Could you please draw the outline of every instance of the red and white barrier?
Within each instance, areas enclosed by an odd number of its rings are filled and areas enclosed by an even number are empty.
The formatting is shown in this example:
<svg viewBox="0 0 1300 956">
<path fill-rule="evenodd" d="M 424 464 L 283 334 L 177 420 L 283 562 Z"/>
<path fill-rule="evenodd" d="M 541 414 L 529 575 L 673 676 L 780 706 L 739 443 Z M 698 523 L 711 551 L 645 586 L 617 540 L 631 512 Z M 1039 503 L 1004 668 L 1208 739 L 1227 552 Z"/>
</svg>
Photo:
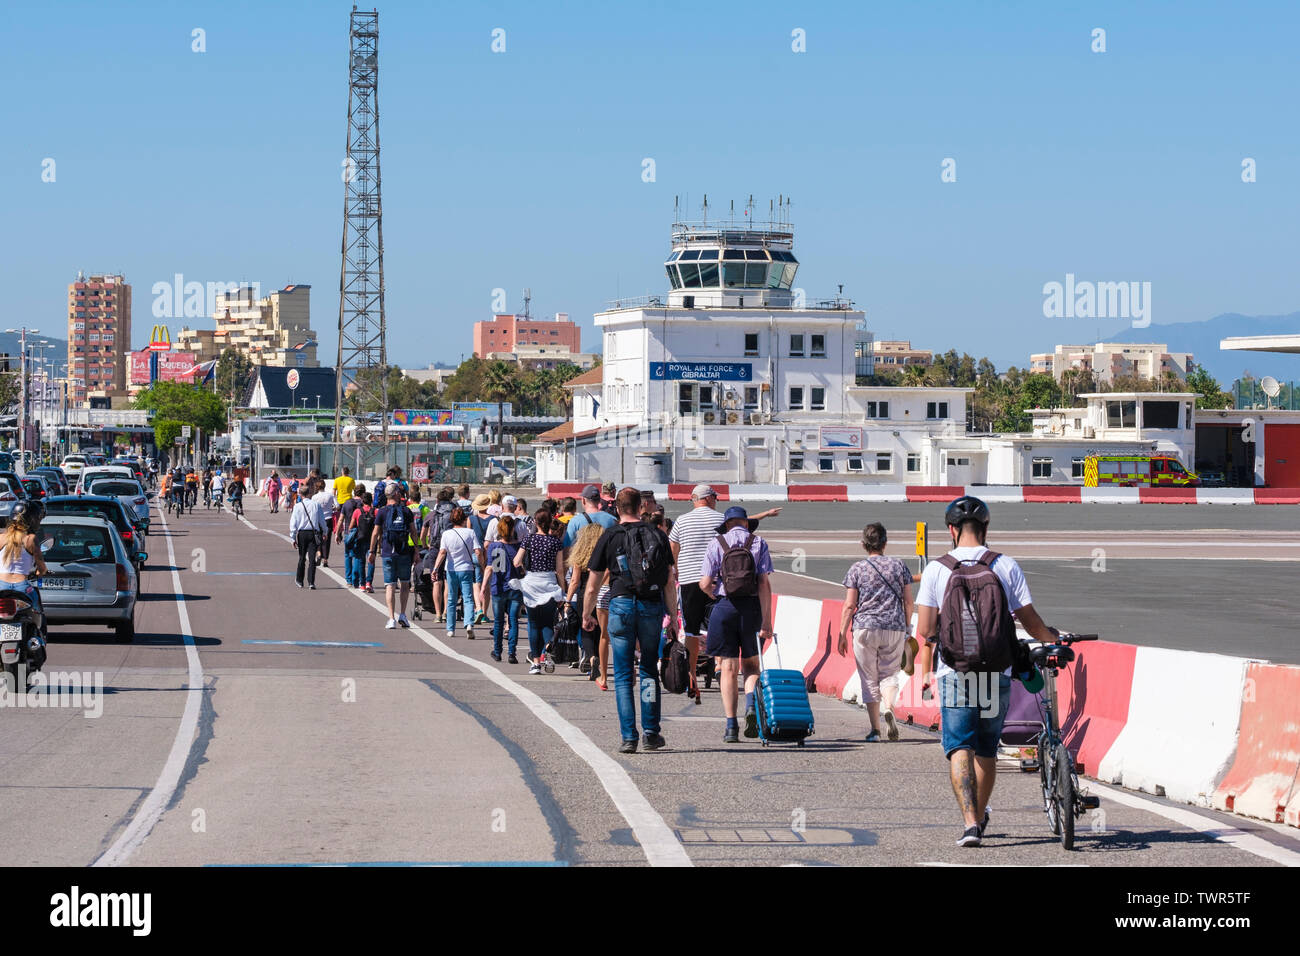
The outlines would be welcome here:
<svg viewBox="0 0 1300 956">
<path fill-rule="evenodd" d="M 944 503 L 968 493 L 994 504 L 1042 503 L 1124 504 L 1275 505 L 1300 505 L 1300 489 L 1276 488 L 1136 488 L 1033 485 L 1027 486 L 936 486 L 869 484 L 856 485 L 811 483 L 784 485 L 758 484 L 712 484 L 721 501 L 853 502 L 858 503 L 919 502 Z M 644 485 L 660 496 L 675 501 L 688 501 L 694 484 Z M 553 497 L 577 496 L 585 486 L 585 482 L 551 482 L 546 487 L 546 494 Z"/>
<path fill-rule="evenodd" d="M 1243 693 L 1239 741 L 1234 761 L 1212 796 L 1215 808 L 1300 827 L 1300 668 L 1257 663 L 1251 663 L 1247 669 Z"/>
</svg>

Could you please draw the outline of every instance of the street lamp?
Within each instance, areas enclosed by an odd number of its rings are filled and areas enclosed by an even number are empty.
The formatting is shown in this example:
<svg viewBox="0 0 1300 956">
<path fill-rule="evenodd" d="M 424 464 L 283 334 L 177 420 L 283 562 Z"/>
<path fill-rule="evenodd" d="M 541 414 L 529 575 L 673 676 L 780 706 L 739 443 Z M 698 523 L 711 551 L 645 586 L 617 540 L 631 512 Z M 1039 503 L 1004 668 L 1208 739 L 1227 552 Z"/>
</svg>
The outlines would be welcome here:
<svg viewBox="0 0 1300 956">
<path fill-rule="evenodd" d="M 26 467 L 25 456 L 27 411 L 26 349 L 27 351 L 26 337 L 28 333 L 35 335 L 39 333 L 39 329 L 29 329 L 25 326 L 20 329 L 5 329 L 8 334 L 20 333 L 20 388 L 21 392 L 20 403 L 20 421 L 18 441 L 19 453 L 19 460 L 25 470 Z"/>
</svg>

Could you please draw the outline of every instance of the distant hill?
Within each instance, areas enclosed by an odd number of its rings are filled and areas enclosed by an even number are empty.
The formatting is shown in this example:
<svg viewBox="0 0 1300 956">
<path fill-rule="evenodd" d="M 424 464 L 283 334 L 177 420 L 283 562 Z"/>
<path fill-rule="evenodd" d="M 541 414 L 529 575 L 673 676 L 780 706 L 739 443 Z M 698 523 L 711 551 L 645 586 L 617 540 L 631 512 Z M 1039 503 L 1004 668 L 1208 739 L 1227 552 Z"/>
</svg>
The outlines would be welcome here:
<svg viewBox="0 0 1300 956">
<path fill-rule="evenodd" d="M 1165 342 L 1172 352 L 1192 352 L 1196 362 L 1204 367 L 1226 388 L 1248 369 L 1257 379 L 1268 374 L 1282 381 L 1300 381 L 1300 354 L 1224 351 L 1219 348 L 1220 339 L 1251 335 L 1300 333 L 1300 311 L 1281 316 L 1249 316 L 1232 313 L 1219 315 L 1207 321 L 1155 324 L 1143 329 L 1126 327 L 1103 340 L 1119 342 Z"/>
<path fill-rule="evenodd" d="M 34 358 L 38 357 L 42 352 L 35 347 L 35 343 L 42 341 L 48 342 L 49 346 L 44 349 L 45 357 L 57 363 L 67 363 L 67 340 L 44 334 L 33 335 L 29 333 L 27 337 L 27 343 L 30 355 Z M 12 334 L 0 331 L 0 353 L 17 357 L 20 350 L 20 334 Z"/>
</svg>

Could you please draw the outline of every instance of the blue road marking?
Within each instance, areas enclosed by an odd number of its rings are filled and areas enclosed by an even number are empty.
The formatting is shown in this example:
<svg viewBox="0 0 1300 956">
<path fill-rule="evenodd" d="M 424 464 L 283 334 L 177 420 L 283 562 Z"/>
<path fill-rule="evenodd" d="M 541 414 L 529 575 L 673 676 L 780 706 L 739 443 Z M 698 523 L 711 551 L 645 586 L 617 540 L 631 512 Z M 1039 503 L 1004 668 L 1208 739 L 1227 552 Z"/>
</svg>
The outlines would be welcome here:
<svg viewBox="0 0 1300 956">
<path fill-rule="evenodd" d="M 212 576 L 290 576 L 295 573 L 286 571 L 284 572 L 205 572 Z"/>
<path fill-rule="evenodd" d="M 245 639 L 240 643 L 258 645 L 282 645 L 312 647 L 383 647 L 381 642 L 345 642 L 311 641 L 273 640 L 261 640 Z"/>
<path fill-rule="evenodd" d="M 566 867 L 570 865 L 567 861 L 542 861 L 378 861 L 323 863 L 304 862 L 296 863 L 209 864 L 205 864 L 207 868 L 295 868 L 318 867 Z"/>
</svg>

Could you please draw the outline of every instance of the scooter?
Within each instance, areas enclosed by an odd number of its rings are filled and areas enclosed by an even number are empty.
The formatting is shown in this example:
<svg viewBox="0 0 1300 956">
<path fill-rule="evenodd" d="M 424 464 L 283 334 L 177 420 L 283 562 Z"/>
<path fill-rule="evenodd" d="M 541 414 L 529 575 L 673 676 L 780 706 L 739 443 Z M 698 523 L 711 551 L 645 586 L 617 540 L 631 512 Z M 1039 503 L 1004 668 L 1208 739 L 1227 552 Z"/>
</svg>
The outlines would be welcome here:
<svg viewBox="0 0 1300 956">
<path fill-rule="evenodd" d="M 46 624 L 44 614 L 27 589 L 21 586 L 0 582 L 0 662 L 11 693 L 25 693 L 30 687 L 32 674 L 40 670 L 46 661 Z M 18 680 L 20 674 L 25 675 L 24 687 L 19 688 Z"/>
</svg>

